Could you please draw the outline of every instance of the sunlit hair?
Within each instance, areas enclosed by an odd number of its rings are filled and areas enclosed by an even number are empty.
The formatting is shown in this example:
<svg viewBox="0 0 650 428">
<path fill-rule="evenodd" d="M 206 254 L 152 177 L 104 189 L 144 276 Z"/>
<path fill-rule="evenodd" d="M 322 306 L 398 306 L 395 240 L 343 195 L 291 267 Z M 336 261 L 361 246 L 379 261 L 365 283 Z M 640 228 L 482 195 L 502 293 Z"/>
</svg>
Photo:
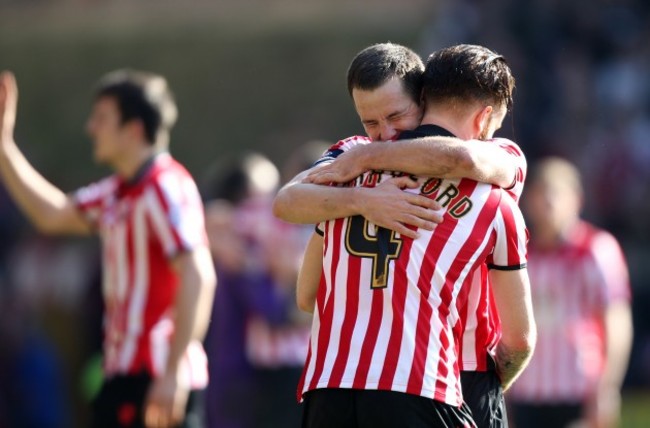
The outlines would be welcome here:
<svg viewBox="0 0 650 428">
<path fill-rule="evenodd" d="M 404 89 L 416 104 L 420 104 L 421 98 L 423 63 L 420 57 L 412 50 L 401 45 L 390 43 L 382 43 L 370 46 L 359 52 L 352 60 L 347 72 L 348 90 L 351 96 L 354 89 L 369 90 L 377 89 L 392 78 L 398 78 L 402 83 Z"/>
<path fill-rule="evenodd" d="M 456 101 L 461 104 L 474 101 L 478 101 L 487 105 L 504 106 L 510 111 L 513 103 L 513 93 L 515 85 L 515 80 L 505 59 L 500 55 L 482 46 L 462 44 L 439 50 L 430 55 L 427 61 L 423 77 L 423 93 L 426 103 L 434 103 Z"/>
<path fill-rule="evenodd" d="M 177 119 L 178 112 L 174 98 L 165 78 L 159 75 L 147 72 L 126 69 L 122 69 L 107 74 L 100 80 L 96 92 L 96 99 L 107 97 L 113 98 L 117 102 L 122 124 L 135 120 L 141 121 L 144 129 L 146 141 L 152 144 L 167 145 L 170 131 Z"/>
</svg>

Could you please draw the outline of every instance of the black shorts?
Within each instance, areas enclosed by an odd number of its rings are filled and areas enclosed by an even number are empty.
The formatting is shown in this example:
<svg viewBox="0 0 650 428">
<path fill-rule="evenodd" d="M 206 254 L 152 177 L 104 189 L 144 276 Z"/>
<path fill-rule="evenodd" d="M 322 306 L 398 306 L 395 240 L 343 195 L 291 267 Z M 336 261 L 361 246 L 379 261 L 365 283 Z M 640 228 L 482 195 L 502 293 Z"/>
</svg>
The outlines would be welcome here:
<svg viewBox="0 0 650 428">
<path fill-rule="evenodd" d="M 462 371 L 460 376 L 464 400 L 470 409 L 474 419 L 478 428 L 508 428 L 507 416 L 502 386 L 498 377 L 494 370 L 488 370 L 484 372 L 472 371 Z"/>
<path fill-rule="evenodd" d="M 143 408 L 147 392 L 151 382 L 151 376 L 147 374 L 141 374 L 130 376 L 116 376 L 105 381 L 98 395 L 93 403 L 92 414 L 92 428 L 116 428 L 120 427 L 139 428 L 144 428 Z M 188 400 L 185 419 L 177 428 L 201 428 L 205 426 L 203 399 L 203 391 L 191 391 Z"/>
<path fill-rule="evenodd" d="M 535 428 L 544 428 L 548 427 L 561 428 L 567 427 L 580 421 L 583 417 L 583 407 L 582 403 L 553 404 L 554 405 L 537 405 L 526 403 L 512 402 L 510 405 L 512 420 L 516 427 Z"/>
<path fill-rule="evenodd" d="M 305 394 L 303 406 L 303 428 L 415 428 L 468 428 L 475 427 L 468 408 L 464 405 L 459 408 L 421 396 L 391 391 L 342 389 L 316 389 Z"/>
</svg>

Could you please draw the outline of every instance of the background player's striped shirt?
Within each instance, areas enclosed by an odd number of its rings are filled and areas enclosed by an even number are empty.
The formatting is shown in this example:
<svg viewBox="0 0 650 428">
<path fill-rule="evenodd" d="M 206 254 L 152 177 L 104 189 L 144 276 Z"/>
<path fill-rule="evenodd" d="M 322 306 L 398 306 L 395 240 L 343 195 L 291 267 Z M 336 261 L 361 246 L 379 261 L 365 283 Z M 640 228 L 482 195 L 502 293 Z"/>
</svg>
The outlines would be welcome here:
<svg viewBox="0 0 650 428">
<path fill-rule="evenodd" d="M 523 268 L 526 261 L 526 231 L 522 216 L 514 200 L 497 187 L 468 180 L 443 180 L 435 179 L 420 179 L 420 188 L 411 190 L 439 200 L 445 207 L 445 220 L 432 231 L 419 230 L 420 237 L 414 241 L 384 229 L 377 229 L 360 216 L 324 222 L 324 267 L 317 298 L 309 352 L 298 394 L 318 388 L 346 388 L 391 390 L 424 396 L 457 406 L 462 403 L 457 352 L 460 336 L 458 307 L 465 304 L 474 270 L 487 260 L 499 267 Z M 360 176 L 353 184 L 371 187 L 391 177 L 391 173 L 371 172 Z M 345 150 L 357 144 L 366 144 L 367 140 L 351 138 L 338 144 L 332 150 Z"/>
<path fill-rule="evenodd" d="M 620 246 L 612 235 L 585 222 L 579 222 L 560 248 L 544 251 L 531 245 L 529 268 L 533 303 L 538 331 L 536 350 L 529 364 L 509 393 L 513 400 L 538 403 L 579 402 L 595 390 L 597 380 L 602 376 L 605 360 L 605 345 L 604 316 L 607 306 L 618 301 L 630 301 L 630 292 L 627 266 Z"/>
<path fill-rule="evenodd" d="M 487 358 L 488 354 L 493 356 L 498 342 L 501 336 L 501 328 L 495 303 L 492 297 L 490 286 L 487 266 L 483 265 L 476 272 L 473 279 L 473 285 L 469 293 L 467 305 L 461 309 L 461 319 L 463 331 L 463 339 L 461 343 L 461 371 L 484 371 L 488 370 Z M 505 191 L 518 203 L 522 192 L 527 171 L 527 164 L 524 154 L 517 144 L 507 139 L 497 138 L 485 141 L 485 144 L 496 144 L 511 155 L 516 169 L 514 184 Z"/>
<path fill-rule="evenodd" d="M 207 244 L 202 203 L 196 186 L 190 174 L 167 153 L 162 153 L 145 165 L 131 182 L 124 182 L 116 174 L 76 191 L 75 198 L 78 208 L 100 233 L 103 259 L 103 292 L 106 304 L 104 322 L 104 367 L 106 375 L 148 373 L 155 376 L 164 370 L 174 325 L 172 309 L 179 280 L 169 260 L 178 254 Z M 195 341 L 190 344 L 182 362 L 184 375 L 191 386 L 202 389 L 207 383 L 207 360 L 201 344 Z"/>
</svg>

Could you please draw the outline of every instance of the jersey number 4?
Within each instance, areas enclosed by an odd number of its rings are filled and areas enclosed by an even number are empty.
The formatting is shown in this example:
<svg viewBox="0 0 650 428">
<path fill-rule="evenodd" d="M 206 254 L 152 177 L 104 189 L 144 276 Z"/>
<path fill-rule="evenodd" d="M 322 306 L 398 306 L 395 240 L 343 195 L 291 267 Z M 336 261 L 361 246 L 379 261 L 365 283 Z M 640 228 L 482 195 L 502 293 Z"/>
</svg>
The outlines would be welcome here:
<svg viewBox="0 0 650 428">
<path fill-rule="evenodd" d="M 372 259 L 372 276 L 370 285 L 372 289 L 385 288 L 388 283 L 388 265 L 390 261 L 395 259 L 399 256 L 402 245 L 402 240 L 397 236 L 396 232 L 370 224 L 363 216 L 353 216 L 348 221 L 346 232 L 346 249 L 352 255 L 359 257 Z"/>
</svg>

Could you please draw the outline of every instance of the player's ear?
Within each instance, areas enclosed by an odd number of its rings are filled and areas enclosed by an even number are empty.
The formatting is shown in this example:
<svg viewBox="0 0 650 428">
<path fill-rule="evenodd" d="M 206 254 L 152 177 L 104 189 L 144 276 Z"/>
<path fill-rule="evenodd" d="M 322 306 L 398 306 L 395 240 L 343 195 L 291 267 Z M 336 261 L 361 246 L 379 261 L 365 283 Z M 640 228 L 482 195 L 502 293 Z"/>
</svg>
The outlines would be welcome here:
<svg viewBox="0 0 650 428">
<path fill-rule="evenodd" d="M 146 141 L 146 133 L 143 122 L 139 120 L 134 119 L 127 122 L 123 125 L 124 128 L 129 134 L 132 139 L 138 141 Z"/>
<path fill-rule="evenodd" d="M 473 125 L 474 135 L 478 136 L 482 135 L 485 129 L 489 125 L 491 115 L 493 111 L 493 107 L 490 105 L 486 106 L 482 106 L 475 111 L 475 115 L 473 121 Z"/>
</svg>

